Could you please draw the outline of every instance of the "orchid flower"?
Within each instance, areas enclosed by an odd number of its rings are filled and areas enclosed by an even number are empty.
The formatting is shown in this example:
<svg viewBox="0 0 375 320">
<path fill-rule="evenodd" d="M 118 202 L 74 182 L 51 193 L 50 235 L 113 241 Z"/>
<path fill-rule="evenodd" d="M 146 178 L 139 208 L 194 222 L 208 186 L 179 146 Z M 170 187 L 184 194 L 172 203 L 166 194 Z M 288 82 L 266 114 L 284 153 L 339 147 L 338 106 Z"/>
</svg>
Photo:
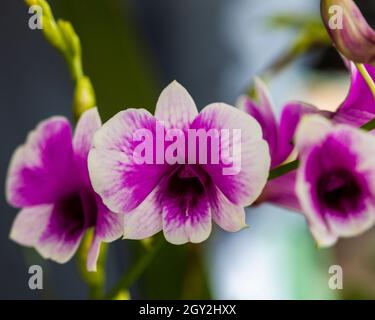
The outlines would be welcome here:
<svg viewBox="0 0 375 320">
<path fill-rule="evenodd" d="M 375 137 L 361 130 L 348 125 L 339 124 L 334 126 L 329 120 L 317 115 L 310 115 L 303 118 L 297 129 L 296 136 L 296 147 L 299 153 L 300 165 L 298 169 L 296 189 L 303 210 L 312 233 L 319 246 L 329 246 L 335 243 L 339 237 L 348 237 L 358 235 L 373 226 L 375 219 L 375 160 L 371 155 L 375 153 Z"/>
<path fill-rule="evenodd" d="M 260 79 L 256 79 L 255 83 L 256 99 L 251 99 L 247 96 L 240 97 L 237 104 L 237 107 L 254 117 L 260 124 L 262 128 L 265 140 L 269 143 L 272 167 L 273 169 L 294 156 L 293 152 L 294 148 L 293 141 L 295 130 L 302 116 L 306 114 L 321 112 L 313 106 L 299 102 L 291 102 L 285 105 L 281 113 L 280 124 L 276 121 L 273 104 L 271 98 L 265 85 Z M 290 209 L 300 211 L 300 207 L 294 190 L 295 180 L 295 172 L 292 172 L 267 182 L 266 186 L 257 201 L 258 204 L 262 202 L 270 202 L 274 204 L 281 205 Z"/>
<path fill-rule="evenodd" d="M 360 10 L 353 0 L 321 0 L 321 13 L 323 21 L 330 36 L 337 50 L 348 59 L 357 63 L 368 64 L 375 66 L 375 32 L 369 25 L 363 16 Z"/>
<path fill-rule="evenodd" d="M 279 125 L 274 114 L 274 109 L 271 97 L 265 85 L 262 80 L 256 78 L 255 83 L 256 99 L 251 99 L 247 96 L 241 96 L 238 101 L 237 106 L 239 109 L 244 111 L 256 119 L 262 127 L 264 138 L 268 143 L 270 149 L 271 159 L 271 167 L 273 168 L 283 163 L 291 154 L 294 148 L 293 143 L 293 136 L 297 125 L 302 115 L 310 113 L 314 113 L 318 111 L 315 107 L 309 105 L 301 102 L 291 102 L 285 105 L 282 111 Z"/>
<path fill-rule="evenodd" d="M 143 109 L 128 109 L 117 114 L 105 124 L 95 135 L 92 149 L 89 156 L 89 171 L 94 190 L 101 196 L 105 205 L 114 212 L 124 215 L 124 239 L 141 239 L 149 237 L 162 230 L 167 241 L 177 245 L 189 242 L 198 243 L 208 238 L 212 227 L 212 219 L 224 230 L 235 232 L 246 226 L 244 208 L 254 202 L 261 192 L 267 180 L 270 163 L 270 158 L 267 143 L 263 140 L 261 128 L 255 119 L 239 110 L 223 103 L 214 103 L 204 108 L 199 115 L 193 99 L 181 85 L 174 81 L 161 94 L 156 106 L 155 116 Z M 223 171 L 229 164 L 222 157 L 217 164 L 209 157 L 207 162 L 196 162 L 196 156 L 191 155 L 191 151 L 199 150 L 199 154 L 209 154 L 209 145 L 214 142 L 204 144 L 199 140 L 187 141 L 189 130 L 200 130 L 206 133 L 222 130 L 240 130 L 241 137 L 233 140 L 225 139 L 218 151 L 221 156 L 236 149 L 241 159 L 241 168 L 236 174 L 224 175 Z M 161 127 L 162 135 L 173 133 L 178 135 L 162 146 L 161 154 L 162 158 L 168 154 L 171 146 L 183 151 L 192 141 L 195 145 L 194 149 L 179 157 L 175 163 L 158 161 L 157 157 L 163 138 L 157 137 Z M 151 133 L 151 139 L 147 145 L 152 153 L 151 162 L 139 163 L 136 150 L 145 142 L 134 138 L 137 132 L 146 129 Z"/>
<path fill-rule="evenodd" d="M 21 209 L 16 218 L 11 229 L 10 238 L 21 245 L 33 247 L 45 258 L 49 258 L 60 263 L 65 263 L 74 255 L 86 230 L 94 227 L 94 237 L 87 258 L 87 270 L 95 271 L 101 241 L 110 242 L 121 236 L 122 228 L 119 216 L 112 213 L 106 208 L 98 195 L 94 192 L 89 179 L 87 164 L 87 159 L 94 133 L 100 128 L 101 122 L 97 109 L 93 108 L 85 112 L 78 122 L 74 137 L 69 121 L 63 117 L 52 117 L 40 123 L 35 130 L 30 133 L 25 144 L 19 147 L 15 152 L 12 158 L 7 178 L 6 187 L 7 199 L 10 204 Z"/>
</svg>

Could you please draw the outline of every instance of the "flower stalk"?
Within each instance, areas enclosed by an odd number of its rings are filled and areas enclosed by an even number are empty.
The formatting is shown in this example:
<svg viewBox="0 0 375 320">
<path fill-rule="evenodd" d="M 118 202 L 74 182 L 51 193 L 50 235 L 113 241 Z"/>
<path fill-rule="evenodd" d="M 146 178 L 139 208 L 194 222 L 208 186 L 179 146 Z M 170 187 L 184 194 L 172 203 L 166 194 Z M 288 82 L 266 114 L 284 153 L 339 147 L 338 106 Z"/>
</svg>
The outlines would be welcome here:
<svg viewBox="0 0 375 320">
<path fill-rule="evenodd" d="M 375 85 L 374 81 L 367 70 L 364 65 L 359 63 L 355 63 L 356 67 L 365 81 L 369 88 L 375 100 Z"/>
<path fill-rule="evenodd" d="M 142 274 L 146 269 L 162 246 L 164 242 L 165 242 L 163 238 L 159 238 L 153 245 L 147 245 L 147 250 L 135 263 L 128 271 L 124 273 L 120 279 L 110 292 L 106 298 L 112 300 L 120 296 L 122 292 L 127 292 L 132 285 Z"/>
<path fill-rule="evenodd" d="M 66 21 L 60 19 L 56 21 L 53 15 L 51 8 L 46 0 L 25 0 L 26 4 L 29 6 L 39 5 L 42 9 L 43 29 L 43 33 L 47 41 L 60 52 L 65 59 L 70 71 L 71 76 L 75 84 L 75 89 L 73 105 L 73 111 L 76 122 L 85 111 L 96 106 L 96 99 L 94 90 L 90 80 L 84 73 L 82 63 L 82 56 L 81 43 L 79 38 L 70 22 Z"/>
</svg>

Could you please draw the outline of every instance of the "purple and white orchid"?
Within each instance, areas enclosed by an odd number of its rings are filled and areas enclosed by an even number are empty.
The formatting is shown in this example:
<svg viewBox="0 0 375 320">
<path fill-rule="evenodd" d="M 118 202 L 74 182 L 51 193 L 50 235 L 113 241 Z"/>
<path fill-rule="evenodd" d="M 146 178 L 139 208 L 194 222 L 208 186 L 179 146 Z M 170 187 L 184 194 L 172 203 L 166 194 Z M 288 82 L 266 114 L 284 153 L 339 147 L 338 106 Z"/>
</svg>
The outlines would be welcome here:
<svg viewBox="0 0 375 320">
<path fill-rule="evenodd" d="M 317 115 L 310 115 L 303 118 L 296 131 L 296 147 L 299 153 L 300 165 L 297 175 L 297 185 L 296 190 L 304 213 L 306 217 L 311 231 L 319 246 L 328 246 L 334 244 L 339 237 L 346 237 L 358 235 L 373 226 L 375 219 L 375 160 L 371 155 L 375 153 L 375 137 L 361 130 L 348 125 L 333 125 L 329 120 Z"/>
<path fill-rule="evenodd" d="M 297 157 L 297 153 L 293 153 L 294 147 L 293 141 L 296 128 L 302 117 L 307 114 L 319 114 L 331 120 L 335 123 L 341 123 L 359 127 L 366 123 L 375 117 L 375 100 L 372 93 L 367 84 L 353 62 L 343 59 L 351 74 L 351 82 L 348 94 L 345 99 L 335 112 L 325 111 L 315 107 L 298 102 L 293 102 L 286 104 L 282 112 L 279 126 L 275 119 L 270 97 L 264 84 L 259 80 L 256 81 L 256 86 L 257 100 L 255 101 L 245 96 L 239 99 L 238 107 L 256 118 L 262 127 L 264 137 L 269 143 L 273 169 L 288 160 L 291 161 Z M 292 171 L 268 182 L 256 203 L 268 202 L 301 212 L 302 210 L 295 191 L 296 185 L 296 172 Z M 375 80 L 375 68 L 370 65 L 364 65 L 370 76 Z"/>
<path fill-rule="evenodd" d="M 120 237 L 122 232 L 120 216 L 113 214 L 106 208 L 98 195 L 94 192 L 89 179 L 87 164 L 88 153 L 92 146 L 92 137 L 101 125 L 100 117 L 96 108 L 85 112 L 78 122 L 74 137 L 69 121 L 63 117 L 52 117 L 40 123 L 35 130 L 30 133 L 25 144 L 19 147 L 14 153 L 9 169 L 6 186 L 7 199 L 10 204 L 21 209 L 13 224 L 10 235 L 11 239 L 24 246 L 34 247 L 44 258 L 49 258 L 60 263 L 65 263 L 74 255 L 86 230 L 90 227 L 94 228 L 94 237 L 87 257 L 87 267 L 89 271 L 95 271 L 101 241 L 110 242 Z"/>
<path fill-rule="evenodd" d="M 237 104 L 237 107 L 254 117 L 262 127 L 264 138 L 269 143 L 272 168 L 276 167 L 288 160 L 292 161 L 295 157 L 293 141 L 295 130 L 302 116 L 306 114 L 321 112 L 313 106 L 300 102 L 290 102 L 284 106 L 281 115 L 279 124 L 275 117 L 273 104 L 271 98 L 265 85 L 260 79 L 256 79 L 255 84 L 256 99 L 251 99 L 247 96 L 240 97 Z M 301 209 L 294 189 L 296 172 L 292 171 L 275 179 L 268 181 L 262 193 L 255 203 L 268 202 L 294 210 L 300 211 Z"/>
<path fill-rule="evenodd" d="M 216 103 L 206 106 L 199 115 L 193 100 L 187 91 L 177 82 L 172 82 L 160 95 L 154 116 L 144 109 L 130 109 L 120 112 L 111 119 L 95 134 L 93 146 L 89 156 L 89 168 L 91 180 L 95 191 L 102 197 L 103 201 L 113 212 L 124 213 L 124 238 L 133 239 L 141 239 L 149 237 L 163 230 L 166 240 L 174 244 L 182 244 L 188 242 L 198 243 L 204 241 L 210 235 L 213 219 L 221 228 L 233 232 L 246 227 L 244 207 L 253 203 L 261 192 L 267 180 L 270 163 L 270 158 L 267 143 L 263 140 L 261 128 L 255 119 L 239 110 L 223 103 Z M 180 158 L 176 164 L 157 162 L 155 149 L 157 130 L 162 125 L 167 130 L 182 130 L 182 140 L 176 139 L 168 145 L 177 143 L 177 147 L 183 145 L 188 145 L 187 138 L 189 130 L 202 130 L 207 133 L 211 130 L 232 129 L 241 130 L 241 139 L 234 140 L 226 139 L 219 149 L 220 155 L 226 154 L 236 146 L 240 146 L 241 166 L 240 171 L 233 175 L 223 175 L 223 170 L 226 166 L 225 162 L 190 163 L 190 156 Z M 142 142 L 134 140 L 134 134 L 141 129 L 148 129 L 152 134 L 153 163 L 140 164 L 133 155 Z M 209 144 L 201 145 L 199 140 L 194 140 L 195 146 L 200 153 L 208 153 Z M 168 152 L 166 143 L 163 155 Z"/>
<path fill-rule="evenodd" d="M 265 85 L 259 78 L 255 80 L 255 85 L 256 99 L 251 99 L 247 96 L 241 96 L 238 101 L 237 106 L 239 109 L 244 111 L 256 119 L 262 127 L 264 138 L 268 143 L 270 149 L 271 159 L 271 167 L 274 168 L 281 164 L 289 158 L 294 148 L 293 143 L 293 136 L 299 121 L 303 115 L 318 112 L 317 108 L 301 102 L 290 102 L 283 107 L 279 124 L 275 118 L 273 102 Z"/>
</svg>

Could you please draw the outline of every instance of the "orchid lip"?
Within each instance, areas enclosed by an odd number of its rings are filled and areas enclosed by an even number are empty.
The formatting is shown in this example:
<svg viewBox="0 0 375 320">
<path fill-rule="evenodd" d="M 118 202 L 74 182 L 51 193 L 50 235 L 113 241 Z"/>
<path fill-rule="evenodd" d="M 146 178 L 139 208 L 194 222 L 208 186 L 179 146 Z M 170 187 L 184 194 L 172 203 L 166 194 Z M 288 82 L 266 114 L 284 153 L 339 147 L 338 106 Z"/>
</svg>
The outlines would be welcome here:
<svg viewBox="0 0 375 320">
<path fill-rule="evenodd" d="M 208 177 L 202 177 L 195 172 L 190 166 L 182 166 L 169 177 L 166 188 L 165 197 L 172 198 L 180 198 L 181 204 L 184 202 L 183 206 L 185 209 L 184 214 L 186 217 L 189 216 L 189 208 L 196 206 L 200 198 L 204 195 L 206 191 L 202 179 L 206 178 Z"/>
<path fill-rule="evenodd" d="M 374 180 L 375 176 L 375 161 L 367 156 L 375 151 L 375 138 L 371 135 L 352 126 L 340 124 L 332 124 L 329 120 L 317 115 L 310 115 L 303 119 L 297 130 L 296 139 L 296 146 L 299 152 L 301 164 L 297 172 L 296 190 L 303 212 L 307 219 L 312 234 L 320 246 L 331 246 L 341 237 L 351 237 L 361 234 L 373 226 L 375 222 L 374 210 L 375 206 L 373 199 L 375 188 Z"/>
<path fill-rule="evenodd" d="M 351 173 L 350 171 L 343 169 L 336 169 L 328 173 L 322 175 L 319 179 L 317 185 L 317 191 L 318 197 L 323 205 L 329 210 L 331 210 L 342 215 L 349 213 L 356 212 L 360 206 L 363 194 L 360 185 L 356 179 Z"/>
</svg>

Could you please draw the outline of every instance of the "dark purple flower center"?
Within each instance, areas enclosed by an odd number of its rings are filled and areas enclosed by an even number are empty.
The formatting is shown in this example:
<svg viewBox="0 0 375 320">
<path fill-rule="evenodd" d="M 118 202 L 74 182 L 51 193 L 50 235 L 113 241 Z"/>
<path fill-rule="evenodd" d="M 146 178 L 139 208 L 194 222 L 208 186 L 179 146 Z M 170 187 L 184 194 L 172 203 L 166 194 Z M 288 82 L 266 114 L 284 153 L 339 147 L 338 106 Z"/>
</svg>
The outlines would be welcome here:
<svg viewBox="0 0 375 320">
<path fill-rule="evenodd" d="M 68 236 L 72 237 L 80 232 L 84 227 L 85 222 L 84 215 L 81 198 L 80 198 L 79 194 L 74 194 L 65 198 L 56 204 L 57 213 L 55 222 L 59 229 L 64 231 Z"/>
<path fill-rule="evenodd" d="M 320 202 L 328 209 L 344 215 L 353 212 L 357 211 L 361 204 L 362 194 L 362 188 L 353 174 L 347 170 L 343 169 L 337 169 L 321 176 L 317 185 L 317 194 Z"/>
<path fill-rule="evenodd" d="M 183 165 L 175 171 L 168 181 L 167 192 L 169 196 L 176 197 L 184 198 L 187 200 L 194 202 L 198 200 L 200 195 L 204 194 L 205 190 L 202 179 L 197 172 L 187 165 Z M 193 205 L 195 203 L 190 203 Z"/>
<path fill-rule="evenodd" d="M 59 229 L 64 230 L 68 234 L 73 236 L 73 235 L 78 233 L 82 230 L 88 227 L 95 225 L 97 216 L 97 207 L 95 199 L 91 192 L 85 190 L 83 191 L 74 193 L 65 197 L 56 204 L 56 212 L 60 213 L 56 217 L 57 220 L 56 223 L 59 227 Z"/>
</svg>

